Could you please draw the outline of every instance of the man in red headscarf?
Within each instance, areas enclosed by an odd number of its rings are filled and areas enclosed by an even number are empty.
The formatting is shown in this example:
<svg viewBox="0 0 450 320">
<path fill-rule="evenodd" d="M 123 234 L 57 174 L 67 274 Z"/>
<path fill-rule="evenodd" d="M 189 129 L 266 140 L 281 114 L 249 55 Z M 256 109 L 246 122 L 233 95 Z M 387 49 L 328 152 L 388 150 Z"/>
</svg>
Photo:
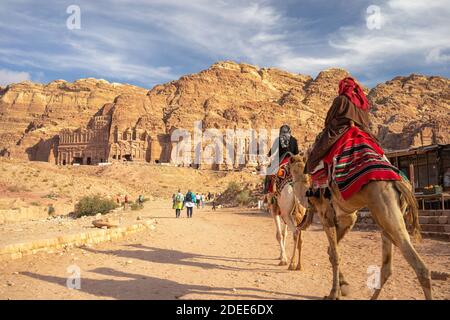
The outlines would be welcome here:
<svg viewBox="0 0 450 320">
<path fill-rule="evenodd" d="M 310 174 L 317 166 L 324 157 L 330 150 L 333 145 L 351 126 L 355 125 L 370 135 L 376 140 L 370 132 L 369 127 L 369 103 L 361 87 L 353 78 L 347 77 L 339 82 L 339 95 L 334 100 L 327 114 L 325 122 L 325 127 L 322 132 L 318 135 L 308 158 L 305 168 L 305 173 Z"/>
</svg>

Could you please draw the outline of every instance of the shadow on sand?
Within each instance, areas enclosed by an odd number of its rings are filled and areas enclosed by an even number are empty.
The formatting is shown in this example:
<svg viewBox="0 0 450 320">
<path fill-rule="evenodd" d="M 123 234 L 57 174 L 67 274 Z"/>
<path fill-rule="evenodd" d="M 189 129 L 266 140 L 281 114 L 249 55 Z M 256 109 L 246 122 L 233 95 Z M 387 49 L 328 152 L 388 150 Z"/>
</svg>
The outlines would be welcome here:
<svg viewBox="0 0 450 320">
<path fill-rule="evenodd" d="M 99 297 L 108 297 L 123 300 L 150 300 L 179 299 L 188 294 L 211 295 L 216 295 L 222 298 L 234 298 L 238 297 L 242 299 L 264 299 L 268 296 L 260 296 L 258 293 L 284 294 L 256 288 L 235 288 L 238 293 L 233 293 L 233 288 L 213 287 L 203 285 L 187 284 L 183 284 L 170 280 L 119 271 L 111 268 L 98 268 L 89 271 L 106 277 L 109 279 L 93 279 L 82 277 L 81 282 L 81 291 Z M 59 285 L 66 287 L 67 278 L 52 276 L 42 275 L 30 272 L 21 272 L 20 274 L 36 279 Z M 311 299 L 318 299 L 320 297 L 286 294 L 294 299 L 296 298 Z M 239 291 L 249 291 L 255 293 L 239 293 Z"/>
<path fill-rule="evenodd" d="M 263 263 L 254 260 L 266 260 L 270 261 L 276 259 L 262 258 L 241 258 L 207 255 L 185 252 L 177 250 L 152 247 L 146 246 L 139 244 L 132 244 L 124 246 L 134 249 L 110 250 L 106 250 L 104 251 L 85 247 L 83 249 L 95 254 L 108 254 L 129 259 L 142 260 L 148 262 L 164 264 L 171 264 L 179 266 L 185 266 L 196 267 L 204 269 L 216 269 L 232 271 L 249 271 L 249 268 L 241 268 L 210 262 L 198 261 L 199 259 L 204 260 L 216 260 L 235 263 L 249 263 L 266 266 L 275 266 L 275 264 Z M 277 272 L 272 269 L 252 269 L 252 271 L 266 271 Z M 286 270 L 279 270 L 284 272 Z"/>
</svg>

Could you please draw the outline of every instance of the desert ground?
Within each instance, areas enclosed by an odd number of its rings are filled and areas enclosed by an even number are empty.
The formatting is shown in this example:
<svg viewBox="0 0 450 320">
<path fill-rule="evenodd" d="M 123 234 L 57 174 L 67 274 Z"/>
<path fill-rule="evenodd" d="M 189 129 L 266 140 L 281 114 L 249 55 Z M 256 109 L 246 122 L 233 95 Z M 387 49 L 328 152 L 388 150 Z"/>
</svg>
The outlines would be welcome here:
<svg viewBox="0 0 450 320">
<path fill-rule="evenodd" d="M 275 237 L 275 227 L 272 219 L 265 211 L 243 208 L 223 208 L 213 211 L 209 205 L 202 209 L 195 209 L 193 219 L 187 219 L 184 211 L 181 219 L 175 219 L 170 200 L 149 201 L 139 214 L 144 218 L 156 218 L 156 228 L 133 235 L 118 241 L 56 251 L 52 254 L 42 253 L 15 260 L 0 263 L 0 299 L 320 299 L 328 293 L 331 285 L 331 269 L 327 255 L 327 240 L 320 226 L 315 224 L 304 234 L 303 271 L 288 271 L 286 266 L 277 266 L 279 252 Z M 369 265 L 380 265 L 381 254 L 380 235 L 375 231 L 352 231 L 343 241 L 341 247 L 343 271 L 350 283 L 352 289 L 351 294 L 343 299 L 369 299 L 371 292 L 367 285 Z M 394 250 L 394 272 L 381 294 L 380 299 L 423 299 L 423 295 L 414 273 L 397 249 Z M 447 242 L 425 239 L 415 246 L 432 272 L 447 273 L 450 262 L 450 247 Z M 450 299 L 450 280 L 433 280 L 433 291 L 435 299 Z M 77 265 L 81 271 L 81 289 L 69 289 L 66 284 L 69 275 L 67 267 Z M 288 253 L 292 245 L 292 238 L 288 238 Z"/>
</svg>

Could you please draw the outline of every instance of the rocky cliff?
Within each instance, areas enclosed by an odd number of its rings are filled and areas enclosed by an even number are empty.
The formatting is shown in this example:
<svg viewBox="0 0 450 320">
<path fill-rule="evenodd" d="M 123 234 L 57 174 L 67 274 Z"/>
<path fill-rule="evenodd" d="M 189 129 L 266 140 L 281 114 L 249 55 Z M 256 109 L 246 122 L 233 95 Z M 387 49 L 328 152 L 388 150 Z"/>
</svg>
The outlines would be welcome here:
<svg viewBox="0 0 450 320">
<path fill-rule="evenodd" d="M 122 101 L 121 96 L 132 96 L 134 104 L 141 97 L 145 97 L 147 90 L 134 86 L 111 83 L 106 81 L 89 78 L 90 79 L 81 79 L 71 83 L 61 80 L 57 80 L 44 85 L 27 81 L 22 83 L 9 85 L 0 92 L 0 155 L 21 158 L 27 158 L 37 160 L 47 160 L 39 158 L 39 148 L 46 148 L 51 147 L 52 139 L 63 128 L 75 128 L 86 125 L 91 117 L 106 103 L 117 101 Z M 132 108 L 140 111 L 137 107 Z"/>
<path fill-rule="evenodd" d="M 397 77 L 383 84 L 378 85 L 370 91 L 369 96 L 372 107 L 372 129 L 377 135 L 384 148 L 395 149 L 439 143 L 446 144 L 450 143 L 450 80 L 442 77 L 428 77 L 414 74 L 406 77 Z"/>
<path fill-rule="evenodd" d="M 125 84 L 118 84 L 96 79 L 81 79 L 71 83 L 59 79 L 45 85 L 28 82 L 10 85 L 0 89 L 0 155 L 9 157 L 48 161 L 48 152 L 40 152 L 54 147 L 54 138 L 62 128 L 74 128 L 86 125 L 91 117 L 107 103 L 114 107 L 112 125 L 121 128 L 136 126 L 146 129 L 153 135 L 169 133 L 176 128 L 192 129 L 195 121 L 202 120 L 204 128 L 277 128 L 285 123 L 290 124 L 301 146 L 306 149 L 321 129 L 327 111 L 337 91 L 338 81 L 349 74 L 343 69 L 331 69 L 323 71 L 314 79 L 310 76 L 295 74 L 272 68 L 261 68 L 243 63 L 227 62 L 218 62 L 206 70 L 190 75 L 183 76 L 179 80 L 156 86 L 149 90 Z M 407 77 L 397 77 L 366 91 L 372 105 L 372 129 L 377 135 L 385 148 L 394 149 L 433 143 L 449 143 L 450 139 L 448 128 L 450 124 L 450 79 L 412 75 Z"/>
</svg>

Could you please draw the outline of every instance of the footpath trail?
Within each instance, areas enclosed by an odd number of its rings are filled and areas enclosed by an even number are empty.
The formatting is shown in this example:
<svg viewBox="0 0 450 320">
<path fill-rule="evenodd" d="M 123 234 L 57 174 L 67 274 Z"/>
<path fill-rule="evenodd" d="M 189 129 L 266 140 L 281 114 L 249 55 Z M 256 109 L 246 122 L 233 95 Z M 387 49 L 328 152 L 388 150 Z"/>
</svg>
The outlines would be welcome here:
<svg viewBox="0 0 450 320">
<path fill-rule="evenodd" d="M 38 254 L 17 260 L 0 263 L 0 299 L 320 299 L 329 292 L 331 281 L 331 270 L 327 255 L 327 239 L 319 226 L 314 226 L 304 234 L 303 271 L 288 271 L 286 267 L 279 267 L 277 259 L 279 252 L 275 237 L 275 229 L 272 219 L 265 213 L 248 209 L 221 209 L 214 212 L 207 208 L 194 211 L 194 217 L 188 220 L 184 211 L 181 219 L 176 219 L 170 205 L 158 203 L 149 204 L 141 214 L 143 218 L 156 218 L 156 229 L 139 233 L 122 240 L 86 247 L 61 250 L 52 254 Z M 367 287 L 369 265 L 379 266 L 381 257 L 380 236 L 378 232 L 366 231 L 352 231 L 342 243 L 342 269 L 352 288 L 352 294 L 344 299 L 369 299 L 371 290 Z M 413 271 L 406 263 L 399 251 L 394 249 L 394 272 L 381 295 L 380 299 L 423 299 L 423 294 Z M 450 258 L 450 247 L 448 242 L 425 239 L 417 248 L 432 271 L 449 272 Z M 436 299 L 450 299 L 450 279 L 433 281 L 433 292 Z M 70 275 L 67 270 L 71 266 L 78 266 L 81 272 L 81 286 L 79 290 L 66 288 L 67 279 Z M 288 253 L 292 247 L 291 234 L 288 240 Z"/>
</svg>

